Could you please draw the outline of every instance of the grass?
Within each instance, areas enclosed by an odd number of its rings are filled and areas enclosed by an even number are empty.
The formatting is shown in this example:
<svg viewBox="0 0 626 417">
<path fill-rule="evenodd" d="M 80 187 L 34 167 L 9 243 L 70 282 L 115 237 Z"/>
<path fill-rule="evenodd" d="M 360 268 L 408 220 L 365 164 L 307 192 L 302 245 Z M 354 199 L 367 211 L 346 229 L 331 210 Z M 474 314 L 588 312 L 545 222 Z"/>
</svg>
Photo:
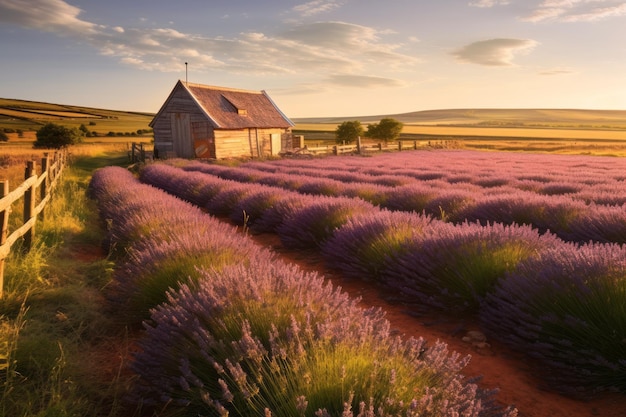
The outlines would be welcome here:
<svg viewBox="0 0 626 417">
<path fill-rule="evenodd" d="M 100 166 L 126 162 L 126 154 L 118 149 L 101 147 L 90 154 L 77 151 L 72 157 L 72 165 L 65 170 L 54 197 L 47 208 L 45 221 L 38 222 L 35 246 L 24 256 L 15 245 L 5 264 L 5 295 L 0 301 L 0 416 L 68 416 L 73 415 L 110 416 L 133 415 L 131 410 L 123 410 L 120 399 L 127 380 L 117 372 L 114 363 L 123 363 L 125 332 L 114 327 L 102 309 L 101 290 L 109 280 L 113 264 L 100 255 L 101 229 L 98 223 L 97 212 L 84 194 L 92 170 Z M 17 185 L 23 168 L 18 162 L 19 168 L 8 167 L 3 171 L 12 178 L 11 183 Z M 32 150 L 25 146 L 24 152 L 29 159 Z M 17 149 L 11 155 L 19 161 L 19 153 Z M 114 349 L 109 344 L 115 338 Z"/>
<path fill-rule="evenodd" d="M 456 126 L 405 125 L 399 139 L 405 141 L 417 141 L 419 147 L 445 148 L 449 147 L 473 149 L 487 151 L 505 151 L 592 155 L 605 156 L 626 156 L 626 130 L 621 126 L 610 128 L 588 125 L 577 128 L 571 124 L 561 128 L 544 125 L 532 128 L 520 126 L 514 127 L 486 127 L 478 125 Z M 296 135 L 303 135 L 307 146 L 311 147 L 324 146 L 332 146 L 336 144 L 334 132 L 338 124 L 330 123 L 297 123 L 292 132 Z M 374 140 L 363 138 L 363 144 L 370 143 Z"/>
<path fill-rule="evenodd" d="M 149 129 L 148 125 L 154 114 L 139 112 L 129 112 L 59 104 L 48 103 L 11 99 L 0 99 L 0 129 L 8 128 L 15 130 L 19 129 L 25 132 L 38 130 L 43 125 L 48 122 L 58 123 L 68 127 L 79 127 L 82 123 L 91 131 L 103 135 L 111 131 L 116 132 L 136 132 L 140 129 Z M 18 137 L 15 135 L 12 139 Z"/>
</svg>

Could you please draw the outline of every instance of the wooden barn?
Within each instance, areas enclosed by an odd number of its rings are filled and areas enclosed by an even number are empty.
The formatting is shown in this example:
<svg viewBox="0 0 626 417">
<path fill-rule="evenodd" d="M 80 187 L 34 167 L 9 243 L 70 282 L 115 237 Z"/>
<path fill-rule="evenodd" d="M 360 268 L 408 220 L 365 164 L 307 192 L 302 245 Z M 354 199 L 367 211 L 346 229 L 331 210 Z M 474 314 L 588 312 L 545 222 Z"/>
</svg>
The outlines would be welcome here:
<svg viewBox="0 0 626 417">
<path fill-rule="evenodd" d="M 233 157 L 262 157 L 279 154 L 281 150 L 292 149 L 292 137 L 291 130 L 294 125 L 278 108 L 265 91 L 252 91 L 187 83 L 179 80 L 157 114 L 150 123 L 154 131 L 154 147 L 159 157 L 168 156 L 186 158 L 212 158 L 219 159 Z"/>
</svg>

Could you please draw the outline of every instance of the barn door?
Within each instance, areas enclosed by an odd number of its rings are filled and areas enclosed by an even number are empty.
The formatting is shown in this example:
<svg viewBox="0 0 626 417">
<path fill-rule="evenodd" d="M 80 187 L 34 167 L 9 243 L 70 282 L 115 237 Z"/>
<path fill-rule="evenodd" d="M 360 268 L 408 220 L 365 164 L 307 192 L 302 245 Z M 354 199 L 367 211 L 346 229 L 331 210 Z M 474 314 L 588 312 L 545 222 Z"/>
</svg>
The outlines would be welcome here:
<svg viewBox="0 0 626 417">
<path fill-rule="evenodd" d="M 271 138 L 271 155 L 277 155 L 280 153 L 281 149 L 281 134 L 272 133 L 270 136 Z"/>
<path fill-rule="evenodd" d="M 194 148 L 192 140 L 189 114 L 185 113 L 173 113 L 171 121 L 172 134 L 172 138 L 174 151 L 177 157 L 188 158 L 193 158 L 195 155 Z"/>
</svg>

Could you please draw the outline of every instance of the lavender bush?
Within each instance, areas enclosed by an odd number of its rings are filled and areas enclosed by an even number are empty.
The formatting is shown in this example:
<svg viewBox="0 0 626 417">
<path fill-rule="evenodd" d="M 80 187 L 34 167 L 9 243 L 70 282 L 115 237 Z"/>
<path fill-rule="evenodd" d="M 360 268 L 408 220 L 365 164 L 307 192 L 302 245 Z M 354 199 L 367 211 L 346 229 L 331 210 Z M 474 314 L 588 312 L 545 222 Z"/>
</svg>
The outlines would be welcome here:
<svg viewBox="0 0 626 417">
<path fill-rule="evenodd" d="M 248 240 L 243 240 L 232 227 L 225 228 L 223 224 L 206 220 L 200 223 L 192 221 L 177 226 L 166 241 L 159 236 L 148 234 L 130 250 L 127 259 L 116 267 L 112 282 L 108 287 L 106 293 L 112 307 L 123 319 L 125 323 L 138 324 L 149 317 L 149 311 L 166 300 L 166 292 L 170 289 L 177 289 L 183 282 L 193 287 L 199 276 L 198 268 L 205 267 L 219 270 L 228 265 L 238 264 L 249 265 L 255 264 L 259 258 L 270 256 Z"/>
<path fill-rule="evenodd" d="M 159 409 L 168 404 L 190 415 L 270 415 L 275 416 L 336 415 L 353 416 L 352 409 L 383 416 L 402 415 L 440 415 L 515 416 L 517 410 L 497 408 L 491 400 L 492 392 L 479 390 L 476 385 L 463 379 L 459 374 L 467 360 L 449 354 L 444 344 L 426 345 L 423 340 L 410 339 L 406 341 L 389 336 L 389 325 L 378 310 L 362 310 L 344 294 L 323 283 L 319 277 L 276 263 L 261 263 L 253 270 L 236 266 L 219 272 L 205 270 L 197 288 L 182 286 L 178 293 L 170 293 L 168 303 L 155 309 L 132 366 L 139 377 L 136 387 L 137 398 Z"/>
<path fill-rule="evenodd" d="M 495 336 L 542 362 L 548 371 L 544 376 L 556 387 L 574 393 L 582 389 L 590 391 L 605 389 L 626 390 L 626 248 L 618 245 L 591 244 L 580 247 L 569 244 L 558 246 L 551 250 L 544 250 L 540 256 L 529 258 L 521 263 L 498 283 L 495 290 L 487 296 L 480 315 L 482 320 Z"/>
<path fill-rule="evenodd" d="M 520 262 L 539 255 L 542 251 L 558 245 L 562 242 L 553 235 L 540 235 L 537 231 L 526 226 L 494 224 L 486 226 L 466 223 L 455 227 L 440 227 L 433 233 L 424 236 L 416 235 L 404 244 L 402 251 L 390 252 L 382 272 L 383 279 L 387 285 L 399 290 L 403 296 L 440 309 L 459 311 L 478 312 L 481 302 L 506 272 L 514 270 Z"/>
<path fill-rule="evenodd" d="M 394 188 L 389 190 L 384 201 L 383 207 L 391 210 L 421 212 L 425 209 L 429 202 L 436 196 L 437 192 L 436 190 L 427 185 L 421 184 L 413 184 Z"/>
<path fill-rule="evenodd" d="M 227 181 L 214 176 L 205 175 L 198 172 L 189 172 L 164 164 L 152 164 L 146 166 L 141 170 L 139 178 L 142 182 L 155 186 L 177 196 L 198 206 L 203 207 L 220 192 L 228 186 L 236 183 Z"/>
<path fill-rule="evenodd" d="M 350 219 L 360 215 L 377 210 L 374 206 L 360 199 L 336 198 L 320 196 L 311 204 L 289 215 L 278 228 L 277 233 L 285 246 L 299 248 L 313 248 L 320 247 L 326 239 L 330 238 L 337 228 L 343 225 Z"/>
<path fill-rule="evenodd" d="M 436 223 L 429 217 L 412 213 L 396 212 L 381 210 L 351 219 L 334 233 L 322 246 L 322 253 L 328 265 L 341 271 L 348 276 L 368 280 L 379 279 L 380 272 L 385 262 L 391 255 L 398 256 L 408 249 L 406 242 L 416 235 L 421 235 L 432 232 L 436 227 Z"/>
</svg>

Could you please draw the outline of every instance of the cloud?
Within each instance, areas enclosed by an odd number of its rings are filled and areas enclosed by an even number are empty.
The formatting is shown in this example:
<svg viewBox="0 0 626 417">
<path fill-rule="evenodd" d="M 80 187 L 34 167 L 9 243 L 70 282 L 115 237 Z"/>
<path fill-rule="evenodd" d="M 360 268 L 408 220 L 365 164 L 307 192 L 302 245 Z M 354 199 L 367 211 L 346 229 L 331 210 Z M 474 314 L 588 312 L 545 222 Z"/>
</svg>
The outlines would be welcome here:
<svg viewBox="0 0 626 417">
<path fill-rule="evenodd" d="M 407 84 L 402 81 L 394 79 L 380 77 L 343 74 L 345 75 L 331 75 L 324 80 L 332 84 L 347 87 L 367 88 L 365 89 L 381 87 L 401 87 Z"/>
<path fill-rule="evenodd" d="M 499 5 L 508 5 L 510 1 L 506 0 L 475 0 L 477 1 L 473 1 L 469 2 L 469 6 L 477 7 L 482 8 L 490 8 Z"/>
<path fill-rule="evenodd" d="M 342 5 L 338 2 L 330 0 L 313 0 L 306 3 L 301 4 L 293 7 L 292 10 L 306 17 L 322 13 L 325 13 L 338 8 Z"/>
<path fill-rule="evenodd" d="M 4 22 L 48 32 L 56 33 L 60 35 L 67 35 L 90 34 L 95 32 L 99 27 L 95 24 L 82 20 L 78 17 L 82 10 L 61 0 L 31 0 L 26 3 L 22 0 L 0 0 L 0 22 Z"/>
<path fill-rule="evenodd" d="M 527 16 L 523 17 L 521 20 L 535 23 L 547 21 L 576 22 L 593 22 L 626 15 L 626 2 L 613 0 L 545 0 Z"/>
<path fill-rule="evenodd" d="M 409 69 L 418 62 L 416 58 L 400 52 L 404 45 L 383 41 L 391 32 L 343 22 L 320 22 L 293 25 L 280 32 L 273 33 L 250 30 L 231 36 L 209 36 L 182 32 L 172 28 L 140 28 L 97 25 L 80 19 L 81 10 L 60 0 L 35 0 L 26 8 L 21 5 L 22 0 L 0 0 L 0 21 L 8 20 L 23 27 L 66 35 L 92 46 L 103 55 L 117 59 L 120 63 L 142 70 L 169 72 L 180 72 L 184 61 L 197 73 L 217 71 L 258 76 L 271 75 L 306 74 L 318 80 L 321 74 L 365 74 L 373 76 L 395 70 Z M 327 5 L 332 2 L 306 2 L 309 7 Z"/>
<path fill-rule="evenodd" d="M 467 45 L 453 52 L 452 55 L 461 61 L 486 66 L 513 66 L 512 60 L 516 54 L 528 53 L 538 45 L 537 41 L 526 39 L 512 39 L 501 38 L 475 42 Z"/>
<path fill-rule="evenodd" d="M 554 69 L 550 69 L 539 72 L 539 75 L 551 76 L 556 75 L 565 75 L 574 74 L 575 72 L 576 71 L 570 69 L 564 68 L 556 68 Z"/>
</svg>

